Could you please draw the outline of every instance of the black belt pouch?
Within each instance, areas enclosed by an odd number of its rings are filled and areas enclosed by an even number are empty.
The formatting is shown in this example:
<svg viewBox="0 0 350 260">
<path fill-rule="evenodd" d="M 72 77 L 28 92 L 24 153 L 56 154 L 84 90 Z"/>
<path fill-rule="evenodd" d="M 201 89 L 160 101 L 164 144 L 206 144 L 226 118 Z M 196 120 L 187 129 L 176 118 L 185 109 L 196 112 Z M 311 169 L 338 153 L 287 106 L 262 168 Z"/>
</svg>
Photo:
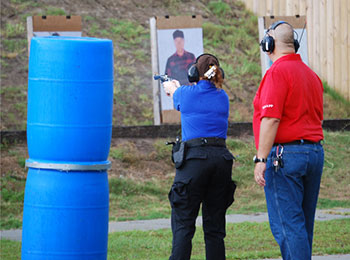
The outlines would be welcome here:
<svg viewBox="0 0 350 260">
<path fill-rule="evenodd" d="M 178 142 L 173 146 L 172 153 L 172 159 L 175 165 L 175 168 L 179 168 L 184 164 L 186 151 L 186 143 L 184 142 Z"/>
</svg>

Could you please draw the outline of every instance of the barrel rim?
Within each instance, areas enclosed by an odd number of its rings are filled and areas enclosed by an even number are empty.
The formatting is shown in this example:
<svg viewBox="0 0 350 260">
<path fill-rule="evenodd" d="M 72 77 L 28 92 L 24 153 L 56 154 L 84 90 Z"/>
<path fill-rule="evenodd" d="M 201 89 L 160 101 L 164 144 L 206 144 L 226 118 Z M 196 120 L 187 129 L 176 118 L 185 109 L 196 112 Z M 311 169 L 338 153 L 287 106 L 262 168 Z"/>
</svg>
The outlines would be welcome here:
<svg viewBox="0 0 350 260">
<path fill-rule="evenodd" d="M 102 43 L 104 42 L 109 43 L 113 42 L 112 39 L 104 38 L 91 37 L 81 36 L 58 36 L 60 37 L 54 36 L 35 36 L 31 38 L 31 41 L 43 41 L 48 40 L 52 41 L 53 40 L 58 41 L 62 41 L 81 42 L 98 42 Z"/>
<path fill-rule="evenodd" d="M 108 161 L 96 162 L 84 162 L 66 163 L 46 162 L 31 160 L 33 159 L 27 159 L 25 165 L 26 168 L 47 169 L 57 170 L 62 171 L 103 171 L 108 170 L 111 166 L 111 162 L 107 160 Z"/>
</svg>

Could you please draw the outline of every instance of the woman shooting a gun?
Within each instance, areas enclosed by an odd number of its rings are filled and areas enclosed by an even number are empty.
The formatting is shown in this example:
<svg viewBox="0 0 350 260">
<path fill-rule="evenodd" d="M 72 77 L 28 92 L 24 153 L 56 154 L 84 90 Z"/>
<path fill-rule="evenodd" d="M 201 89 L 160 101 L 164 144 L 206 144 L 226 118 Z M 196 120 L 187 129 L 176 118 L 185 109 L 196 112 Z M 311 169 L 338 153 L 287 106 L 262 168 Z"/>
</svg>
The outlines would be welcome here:
<svg viewBox="0 0 350 260">
<path fill-rule="evenodd" d="M 232 204 L 234 192 L 236 187 L 231 178 L 232 172 L 233 156 L 226 147 L 225 141 L 227 136 L 229 109 L 229 99 L 222 87 L 224 72 L 220 67 L 218 59 L 210 54 L 201 54 L 188 71 L 188 78 L 190 82 L 194 82 L 198 84 L 181 86 L 177 80 L 163 82 L 164 91 L 173 98 L 175 109 L 181 112 L 182 137 L 181 145 L 175 145 L 173 151 L 173 158 L 175 162 L 176 172 L 174 182 L 169 193 L 169 198 L 172 209 L 171 223 L 173 235 L 172 252 L 170 259 L 190 259 L 193 238 L 195 231 L 195 221 L 198 215 L 201 202 L 202 204 L 203 225 L 206 253 L 206 259 L 225 259 L 225 253 L 224 238 L 226 234 L 225 229 L 225 216 L 227 208 Z"/>
</svg>

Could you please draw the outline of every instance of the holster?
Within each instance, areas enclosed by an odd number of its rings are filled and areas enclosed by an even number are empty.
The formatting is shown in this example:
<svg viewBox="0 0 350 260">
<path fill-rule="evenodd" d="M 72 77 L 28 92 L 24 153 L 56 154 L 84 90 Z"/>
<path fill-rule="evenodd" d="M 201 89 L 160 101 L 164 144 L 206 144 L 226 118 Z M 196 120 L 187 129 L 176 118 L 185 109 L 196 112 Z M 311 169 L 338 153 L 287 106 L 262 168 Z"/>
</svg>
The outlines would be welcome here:
<svg viewBox="0 0 350 260">
<path fill-rule="evenodd" d="M 187 143 L 178 141 L 173 145 L 172 152 L 172 161 L 174 162 L 175 166 L 175 168 L 179 168 L 184 164 L 186 153 L 186 144 Z"/>
</svg>

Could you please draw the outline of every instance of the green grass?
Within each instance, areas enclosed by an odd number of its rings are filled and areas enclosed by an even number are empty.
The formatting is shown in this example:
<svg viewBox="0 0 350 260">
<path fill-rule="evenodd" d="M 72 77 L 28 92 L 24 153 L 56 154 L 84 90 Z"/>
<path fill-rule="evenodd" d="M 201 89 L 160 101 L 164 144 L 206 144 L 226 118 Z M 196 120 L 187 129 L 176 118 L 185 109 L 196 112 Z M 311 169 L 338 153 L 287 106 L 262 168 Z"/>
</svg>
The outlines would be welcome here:
<svg viewBox="0 0 350 260">
<path fill-rule="evenodd" d="M 3 32 L 3 36 L 7 38 L 13 38 L 22 36 L 26 29 L 22 23 L 12 24 L 14 23 L 6 23 L 5 30 Z"/>
<path fill-rule="evenodd" d="M 211 1 L 208 5 L 208 7 L 215 15 L 219 17 L 226 16 L 227 13 L 231 11 L 231 7 L 226 3 L 219 1 Z"/>
<path fill-rule="evenodd" d="M 110 220 L 132 220 L 162 218 L 170 218 L 170 207 L 167 196 L 171 186 L 175 172 L 170 159 L 171 147 L 164 144 L 167 139 L 156 139 L 150 146 L 147 153 L 139 151 L 137 145 L 133 142 L 126 141 L 116 146 L 112 146 L 110 152 L 110 160 L 113 160 L 111 172 L 114 174 L 109 178 L 110 195 Z M 350 152 L 350 132 L 325 132 L 325 161 L 318 205 L 318 209 L 350 208 L 350 171 L 348 167 L 348 156 Z M 266 203 L 263 189 L 254 182 L 252 158 L 255 153 L 255 146 L 252 138 L 246 138 L 238 139 L 228 138 L 227 145 L 236 158 L 233 169 L 232 178 L 238 184 L 233 205 L 228 210 L 228 214 L 266 212 Z M 2 229 L 17 228 L 21 225 L 25 180 L 17 177 L 10 171 L 1 178 L 1 218 L 0 225 Z M 26 155 L 23 151 L 5 144 L 2 147 L 2 152 L 6 150 L 8 155 L 17 166 L 19 171 L 23 171 Z M 128 172 L 144 173 L 145 166 L 149 167 L 150 174 L 146 177 L 138 177 L 128 176 Z"/>
<path fill-rule="evenodd" d="M 109 22 L 111 26 L 109 30 L 112 36 L 117 38 L 120 40 L 119 43 L 121 47 L 126 48 L 131 48 L 133 47 L 138 46 L 145 40 L 149 39 L 149 30 L 145 32 L 145 28 L 138 24 L 133 21 L 115 19 L 110 17 Z"/>
<path fill-rule="evenodd" d="M 21 258 L 21 242 L 17 242 L 6 240 L 0 240 L 0 249 L 1 247 L 0 254 L 0 259 L 3 260 L 20 260 Z"/>
<path fill-rule="evenodd" d="M 192 15 L 192 10 L 202 9 L 204 18 L 203 29 L 203 40 L 204 52 L 210 52 L 218 57 L 226 75 L 224 88 L 228 93 L 230 100 L 230 121 L 234 122 L 251 120 L 253 110 L 252 101 L 261 78 L 259 43 L 258 34 L 257 17 L 245 9 L 244 4 L 239 1 L 198 1 L 168 0 L 159 5 L 161 13 L 166 11 L 170 15 Z M 83 14 L 79 9 L 75 15 L 81 15 L 83 19 L 83 36 L 106 38 L 112 39 L 114 44 L 114 63 L 115 81 L 114 110 L 113 125 L 153 125 L 153 106 L 151 72 L 150 32 L 148 21 L 139 13 L 149 9 L 150 1 L 133 1 L 132 7 L 135 14 L 132 18 L 126 15 L 116 18 L 112 15 L 113 11 L 109 10 L 108 14 L 89 12 L 89 8 L 95 9 L 95 5 L 87 3 Z M 66 4 L 62 5 L 40 1 L 11 0 L 8 7 L 3 8 L 5 13 L 9 10 L 16 10 L 16 14 L 2 23 L 2 49 L 0 62 L 2 66 L 1 79 L 5 82 L 17 81 L 20 77 L 21 81 L 26 80 L 28 70 L 26 29 L 26 17 L 32 15 L 66 15 L 70 14 Z M 350 118 L 350 104 L 340 95 L 325 83 L 325 118 Z M 5 128 L 13 130 L 21 130 L 25 128 L 25 116 L 16 117 L 16 111 L 6 111 L 10 103 L 3 102 L 1 109 L 3 111 L 1 119 Z M 15 68 L 21 68 L 21 73 L 11 73 Z M 22 104 L 22 107 L 26 107 L 26 100 L 16 101 Z M 99 1 L 99 8 L 107 2 Z M 150 12 L 148 17 L 154 16 Z"/>
<path fill-rule="evenodd" d="M 340 94 L 335 90 L 329 86 L 327 82 L 323 81 L 324 91 L 324 93 L 330 95 L 335 101 L 340 102 L 347 106 L 350 106 L 350 101 L 347 100 Z"/>
<path fill-rule="evenodd" d="M 6 86 L 2 87 L 0 91 L 1 97 L 1 121 L 6 123 L 8 125 L 13 125 L 13 129 L 19 130 L 23 130 L 25 129 L 27 113 L 27 106 L 26 102 L 27 96 L 27 87 L 24 85 L 20 85 L 18 86 Z M 16 41 L 15 39 L 10 41 Z"/>
<path fill-rule="evenodd" d="M 18 157 L 17 160 L 18 165 L 22 168 L 25 168 L 25 164 L 26 158 L 24 157 Z"/>
<path fill-rule="evenodd" d="M 89 15 L 82 15 L 83 20 L 86 21 L 92 21 L 96 20 L 96 17 Z"/>
<path fill-rule="evenodd" d="M 122 221 L 125 220 L 151 219 L 160 218 L 168 218 L 170 215 L 170 206 L 167 200 L 168 187 L 171 185 L 165 181 L 154 180 L 141 183 L 136 183 L 131 180 L 123 178 L 110 179 L 109 185 L 110 189 L 110 217 L 114 220 Z"/>
<path fill-rule="evenodd" d="M 0 210 L 0 229 L 6 229 L 17 228 L 21 227 L 22 223 L 22 215 L 24 195 L 25 180 L 14 177 L 10 175 L 11 176 L 6 176 L 1 178 L 1 183 L 0 188 L 1 186 L 0 195 L 1 199 Z"/>
<path fill-rule="evenodd" d="M 52 16 L 59 15 L 67 15 L 66 11 L 64 9 L 56 7 L 52 7 L 50 6 L 48 7 L 47 7 L 46 11 L 45 11 L 40 15 L 54 15 Z"/>
<path fill-rule="evenodd" d="M 270 232 L 268 223 L 250 223 L 246 222 L 237 224 L 227 224 L 227 230 L 226 245 L 227 259 L 254 259 L 276 257 L 280 257 L 279 249 Z M 166 259 L 170 255 L 171 241 L 171 230 L 158 230 L 145 232 L 139 231 L 114 233 L 109 236 L 109 259 Z M 316 222 L 315 228 L 314 249 L 314 254 L 325 254 L 350 253 L 350 246 L 348 242 L 350 239 L 350 228 L 343 228 L 350 225 L 350 219 L 338 220 L 322 222 Z M 201 228 L 198 228 L 193 241 L 192 259 L 204 259 L 204 250 L 203 233 Z"/>
<path fill-rule="evenodd" d="M 156 159 L 158 160 L 162 160 L 169 159 L 170 155 L 171 155 L 172 145 L 165 145 L 165 141 L 163 140 L 156 140 L 153 145 L 156 151 Z"/>
<path fill-rule="evenodd" d="M 114 68 L 117 75 L 115 78 L 115 90 L 114 94 L 116 106 L 122 122 L 118 122 L 118 118 L 114 120 L 114 124 L 131 125 L 149 125 L 153 123 L 153 116 L 152 97 L 147 85 L 145 85 L 145 79 L 139 75 L 149 73 L 149 70 L 142 71 L 138 71 L 137 68 L 140 63 L 151 63 L 149 50 L 150 44 L 149 28 L 146 28 L 134 21 L 120 19 L 110 18 L 108 20 L 109 27 L 102 31 L 97 22 L 93 22 L 89 33 L 99 36 L 107 37 L 113 40 L 118 48 L 115 52 L 115 64 Z M 134 93 L 143 93 L 137 95 Z M 120 48 L 124 51 L 119 51 Z"/>
<path fill-rule="evenodd" d="M 350 171 L 348 166 L 350 150 L 350 132 L 332 132 L 324 131 L 325 139 L 324 145 L 325 155 L 325 160 L 318 204 L 318 208 L 322 209 L 339 207 L 344 208 L 350 207 Z M 264 191 L 256 185 L 253 180 L 253 168 L 251 164 L 251 159 L 255 152 L 254 144 L 252 140 L 242 140 L 232 139 L 227 141 L 228 146 L 233 153 L 237 158 L 233 171 L 233 179 L 237 181 L 238 187 L 236 193 L 236 201 L 229 209 L 228 213 L 244 213 L 266 211 L 266 205 L 264 199 Z"/>
<path fill-rule="evenodd" d="M 348 201 L 350 196 L 350 170 L 348 166 L 349 161 L 350 147 L 350 132 L 330 132 L 324 131 L 325 138 L 324 147 L 325 153 L 325 157 L 323 173 L 320 192 L 320 200 L 322 203 L 322 199 L 328 199 L 334 201 Z"/>
<path fill-rule="evenodd" d="M 115 159 L 122 160 L 123 162 L 124 158 L 125 150 L 121 148 L 113 148 L 111 149 L 110 150 L 110 156 Z"/>
<path fill-rule="evenodd" d="M 324 115 L 325 119 L 334 118 L 350 118 L 350 101 L 345 99 L 338 91 L 328 85 L 328 83 L 324 81 L 323 83 L 324 89 Z"/>
<path fill-rule="evenodd" d="M 237 185 L 237 189 L 235 195 L 235 201 L 232 206 L 228 210 L 228 214 L 238 213 L 261 212 L 266 211 L 266 205 L 264 199 L 264 194 L 263 189 L 259 188 L 254 182 L 253 177 L 253 170 L 252 159 L 255 153 L 255 148 L 254 144 L 253 139 L 244 140 L 234 139 L 227 139 L 227 146 L 236 158 L 233 168 L 232 177 Z"/>
<path fill-rule="evenodd" d="M 25 51 L 27 46 L 27 40 L 25 39 L 4 39 L 3 38 L 2 43 L 4 47 L 4 49 L 6 52 L 15 53 L 19 53 Z"/>
<path fill-rule="evenodd" d="M 3 98 L 12 99 L 18 99 L 26 97 L 26 90 L 27 92 L 26 86 L 7 86 L 3 88 L 1 88 L 0 93 L 2 96 L 3 94 Z"/>
<path fill-rule="evenodd" d="M 257 17 L 248 12 L 243 9 L 239 10 L 241 18 L 236 20 L 237 13 L 237 9 L 227 8 L 227 3 L 215 1 L 209 3 L 209 9 L 219 18 L 219 23 L 203 22 L 203 39 L 204 51 L 215 54 L 220 60 L 220 64 L 225 72 L 225 76 L 224 89 L 228 94 L 231 101 L 230 106 L 230 112 L 229 121 L 246 121 L 251 120 L 252 108 L 252 102 L 256 90 L 261 79 L 260 55 L 258 42 Z"/>
<path fill-rule="evenodd" d="M 109 235 L 108 248 L 108 259 L 118 260 L 119 259 L 168 259 L 170 254 L 172 234 L 170 230 L 141 231 L 116 232 Z M 227 224 L 227 235 L 225 239 L 226 251 L 227 259 L 251 259 L 274 258 L 281 258 L 279 248 L 270 231 L 268 223 L 254 223 L 244 222 L 236 224 Z M 313 255 L 344 254 L 350 253 L 350 223 L 350 219 L 344 219 L 340 220 L 335 220 L 319 222 L 315 223 L 313 251 Z M 5 240 L 1 240 L 1 256 L 3 260 L 20 258 L 20 242 L 14 242 Z M 205 259 L 203 236 L 202 228 L 198 227 L 193 240 L 192 259 Z"/>
<path fill-rule="evenodd" d="M 323 209 L 340 208 L 350 208 L 350 200 L 343 201 L 343 200 L 328 199 L 324 198 L 319 198 L 318 203 L 317 205 L 319 209 Z"/>
</svg>

